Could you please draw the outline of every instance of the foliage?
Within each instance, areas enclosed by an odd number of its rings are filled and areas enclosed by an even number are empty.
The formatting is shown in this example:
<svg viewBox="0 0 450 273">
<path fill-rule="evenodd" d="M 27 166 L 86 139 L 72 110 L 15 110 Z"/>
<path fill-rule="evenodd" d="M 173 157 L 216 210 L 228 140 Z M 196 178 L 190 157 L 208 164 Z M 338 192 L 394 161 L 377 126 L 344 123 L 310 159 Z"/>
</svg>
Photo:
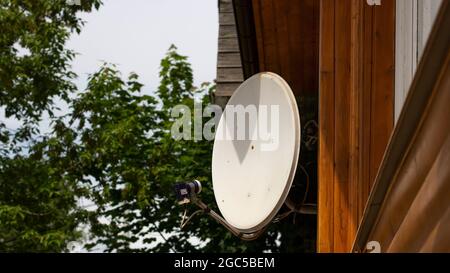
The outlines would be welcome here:
<svg viewBox="0 0 450 273">
<path fill-rule="evenodd" d="M 136 73 L 124 78 L 115 66 L 106 64 L 90 76 L 87 89 L 71 99 L 76 91 L 72 81 L 75 76 L 70 70 L 69 64 L 75 54 L 63 46 L 72 31 L 81 31 L 82 22 L 77 16 L 77 11 L 89 11 L 100 4 L 98 0 L 82 1 L 82 6 L 67 6 L 65 0 L 0 0 L 0 22 L 2 29 L 0 36 L 0 106 L 5 110 L 6 116 L 15 118 L 24 124 L 13 134 L 0 120 L 0 252 L 57 252 L 68 251 L 68 242 L 80 240 L 82 224 L 88 223 L 90 240 L 86 247 L 90 249 L 102 247 L 107 252 L 232 252 L 291 251 L 297 249 L 292 238 L 300 240 L 290 225 L 272 225 L 263 237 L 253 242 L 244 242 L 233 236 L 223 227 L 208 217 L 197 217 L 182 231 L 179 226 L 185 208 L 177 205 L 173 193 L 173 186 L 175 182 L 197 179 L 205 185 L 202 200 L 216 210 L 210 176 L 212 141 L 175 140 L 170 133 L 174 121 L 169 112 L 178 104 L 188 105 L 193 116 L 195 97 L 204 107 L 209 104 L 214 87 L 210 84 L 194 87 L 192 69 L 186 57 L 178 54 L 173 45 L 161 63 L 160 86 L 154 95 L 145 94 Z M 70 104 L 70 113 L 61 117 L 53 115 L 56 97 Z M 46 112 L 52 120 L 52 131 L 48 134 L 40 134 L 37 124 Z M 84 199 L 94 205 L 89 209 L 79 205 Z M 188 206 L 188 213 L 194 213 L 195 207 Z"/>
<path fill-rule="evenodd" d="M 30 140 L 32 134 L 39 132 L 35 124 L 45 112 L 53 115 L 54 105 L 53 100 L 58 98 L 68 102 L 69 94 L 75 91 L 75 87 L 71 80 L 76 76 L 70 70 L 70 62 L 76 54 L 65 47 L 65 43 L 73 31 L 80 32 L 83 23 L 77 15 L 79 11 L 91 11 L 94 7 L 98 8 L 101 2 L 97 0 L 90 0 L 82 1 L 82 5 L 68 5 L 65 0 L 0 0 L 0 104 L 4 109 L 6 117 L 11 117 L 23 121 L 23 126 L 14 137 L 13 142 Z M 3 135 L 7 134 L 3 130 Z M 0 122 L 0 126 L 4 123 Z"/>
<path fill-rule="evenodd" d="M 202 198 L 210 204 L 215 204 L 210 183 L 210 171 L 212 143 L 205 140 L 196 142 L 184 140 L 177 141 L 172 138 L 170 129 L 173 123 L 170 110 L 178 104 L 188 105 L 192 110 L 194 105 L 194 94 L 203 92 L 202 101 L 204 106 L 209 103 L 209 92 L 213 92 L 213 86 L 205 84 L 200 90 L 194 88 L 192 71 L 186 57 L 179 55 L 172 46 L 161 63 L 161 84 L 157 92 L 158 100 L 140 93 L 142 85 L 137 82 L 137 76 L 133 74 L 124 82 L 114 66 L 106 65 L 90 78 L 88 90 L 75 101 L 71 124 L 78 133 L 79 152 L 76 158 L 80 160 L 78 173 L 72 177 L 85 177 L 94 182 L 93 187 L 92 198 L 98 206 L 97 217 L 91 217 L 91 231 L 94 236 L 94 243 L 87 247 L 106 246 L 106 251 L 133 252 L 139 251 L 164 252 L 193 252 L 198 251 L 221 252 L 234 252 L 275 250 L 275 232 L 271 233 L 258 242 L 244 244 L 211 219 L 204 217 L 197 218 L 184 230 L 180 230 L 180 217 L 184 209 L 177 205 L 173 193 L 173 185 L 177 182 L 196 178 L 206 185 Z M 85 179 L 84 183 L 91 183 Z"/>
<path fill-rule="evenodd" d="M 194 88 L 192 70 L 186 57 L 178 54 L 173 45 L 161 62 L 160 85 L 156 93 L 156 98 L 142 94 L 137 75 L 131 74 L 125 81 L 114 66 L 105 65 L 96 73 L 90 77 L 88 88 L 75 102 L 72 115 L 71 128 L 78 133 L 79 153 L 73 160 L 77 158 L 81 161 L 74 177 L 84 177 L 89 178 L 82 183 L 93 183 L 92 198 L 98 206 L 97 215 L 91 218 L 91 230 L 94 241 L 87 247 L 105 246 L 105 251 L 130 252 L 217 252 L 310 251 L 315 247 L 308 238 L 313 238 L 314 217 L 298 219 L 293 226 L 291 217 L 282 223 L 271 225 L 268 231 L 258 240 L 251 242 L 243 242 L 209 217 L 196 217 L 183 231 L 179 227 L 184 208 L 177 205 L 173 193 L 173 187 L 176 182 L 197 179 L 205 186 L 201 196 L 202 200 L 217 211 L 211 185 L 211 165 L 212 141 L 175 140 L 170 133 L 174 121 L 169 112 L 179 104 L 188 105 L 194 115 L 194 97 L 200 97 L 203 108 L 210 103 L 210 96 L 215 87 L 206 83 L 200 88 Z M 186 206 L 190 214 L 197 209 L 193 206 Z M 193 135 L 194 125 L 191 129 Z"/>
<path fill-rule="evenodd" d="M 67 251 L 67 244 L 79 238 L 81 234 L 77 228 L 86 218 L 86 214 L 76 206 L 78 197 L 82 190 L 71 183 L 64 173 L 60 173 L 60 165 L 65 162 L 54 162 L 44 159 L 43 154 L 55 156 L 59 153 L 50 143 L 46 151 L 39 151 L 40 144 L 28 157 L 20 156 L 13 158 L 0 158 L 0 252 L 56 252 Z"/>
<path fill-rule="evenodd" d="M 60 139 L 56 139 L 57 135 L 49 136 L 41 135 L 37 124 L 47 112 L 51 117 L 55 108 L 54 100 L 58 98 L 69 102 L 69 95 L 76 90 L 71 80 L 75 76 L 70 70 L 69 64 L 75 54 L 64 46 L 71 32 L 80 32 L 83 23 L 76 14 L 81 11 L 89 12 L 100 5 L 99 0 L 84 0 L 80 6 L 68 6 L 65 0 L 0 0 L 0 110 L 4 111 L 6 117 L 14 118 L 22 126 L 16 131 L 11 131 L 0 119 L 0 251 L 41 252 L 59 252 L 68 250 L 67 244 L 79 238 L 81 234 L 77 228 L 88 216 L 77 205 L 79 198 L 87 193 L 82 185 L 74 183 L 74 179 L 68 176 L 66 170 L 71 168 L 70 156 L 72 147 L 69 133 Z M 62 122 L 54 122 L 56 130 Z"/>
</svg>

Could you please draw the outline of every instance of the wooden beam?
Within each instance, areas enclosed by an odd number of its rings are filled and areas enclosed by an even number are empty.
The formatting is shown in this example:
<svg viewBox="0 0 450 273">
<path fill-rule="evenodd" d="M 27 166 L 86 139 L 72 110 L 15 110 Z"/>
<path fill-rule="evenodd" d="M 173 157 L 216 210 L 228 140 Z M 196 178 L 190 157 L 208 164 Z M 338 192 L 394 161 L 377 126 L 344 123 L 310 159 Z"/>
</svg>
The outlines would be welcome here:
<svg viewBox="0 0 450 273">
<path fill-rule="evenodd" d="M 448 120 L 450 109 L 448 105 L 450 98 L 450 29 L 450 2 L 444 0 L 407 97 L 402 111 L 384 156 L 359 229 L 353 247 L 353 251 L 363 251 L 370 240 L 380 242 L 382 252 L 450 252 L 450 238 L 448 228 L 450 221 L 450 204 L 447 199 L 450 188 L 450 174 L 448 167 L 450 163 L 450 124 Z"/>
<path fill-rule="evenodd" d="M 382 6 L 370 6 L 360 0 L 341 0 L 338 5 L 334 0 L 321 0 L 320 49 L 320 76 L 319 125 L 320 129 L 319 148 L 319 187 L 318 252 L 346 252 L 350 251 L 372 182 L 392 130 L 393 122 L 395 15 L 395 0 L 384 0 Z"/>
<path fill-rule="evenodd" d="M 321 0 L 320 13 L 320 27 L 321 31 L 320 48 L 320 75 L 319 79 L 320 85 L 319 108 L 319 147 L 318 178 L 319 182 L 318 187 L 318 229 L 317 248 L 318 252 L 334 252 L 334 177 L 335 123 L 334 115 L 335 113 L 335 98 L 334 85 L 335 81 L 334 50 L 334 46 L 327 46 L 334 43 L 335 37 L 334 27 L 335 15 L 335 0 Z"/>
</svg>

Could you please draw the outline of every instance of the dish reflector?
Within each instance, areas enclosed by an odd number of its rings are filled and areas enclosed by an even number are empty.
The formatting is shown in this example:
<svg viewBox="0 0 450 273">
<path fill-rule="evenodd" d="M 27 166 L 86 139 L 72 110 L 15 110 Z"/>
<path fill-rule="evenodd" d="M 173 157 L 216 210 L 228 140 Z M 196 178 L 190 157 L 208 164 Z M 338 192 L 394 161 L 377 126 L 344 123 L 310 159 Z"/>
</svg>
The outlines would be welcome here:
<svg viewBox="0 0 450 273">
<path fill-rule="evenodd" d="M 242 232 L 254 232 L 263 228 L 271 222 L 283 204 L 290 190 L 298 162 L 301 139 L 299 114 L 295 98 L 288 84 L 279 76 L 273 73 L 265 72 L 253 76 L 244 82 L 234 93 L 226 107 L 216 131 L 212 160 L 212 178 L 215 197 L 220 211 L 227 222 Z"/>
</svg>

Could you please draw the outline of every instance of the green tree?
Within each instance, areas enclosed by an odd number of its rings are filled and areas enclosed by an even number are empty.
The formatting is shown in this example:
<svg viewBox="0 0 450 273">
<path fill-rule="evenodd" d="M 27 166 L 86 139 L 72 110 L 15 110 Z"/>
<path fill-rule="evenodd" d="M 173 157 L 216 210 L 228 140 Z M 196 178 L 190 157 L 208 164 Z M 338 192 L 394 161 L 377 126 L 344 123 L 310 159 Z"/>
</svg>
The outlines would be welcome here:
<svg viewBox="0 0 450 273">
<path fill-rule="evenodd" d="M 198 217 L 184 230 L 180 230 L 180 219 L 184 209 L 176 204 L 173 187 L 176 182 L 194 179 L 202 181 L 206 187 L 201 197 L 211 205 L 215 204 L 212 192 L 210 171 L 212 142 L 204 140 L 200 141 L 176 140 L 171 136 L 171 128 L 174 121 L 170 114 L 172 107 L 181 104 L 194 108 L 194 95 L 199 93 L 203 106 L 209 104 L 210 92 L 214 91 L 214 86 L 206 84 L 199 88 L 194 88 L 192 71 L 186 57 L 178 54 L 176 48 L 172 46 L 161 63 L 161 83 L 156 93 L 157 98 L 140 93 L 142 86 L 134 73 L 124 80 L 114 66 L 106 65 L 90 77 L 88 88 L 74 103 L 70 129 L 78 133 L 79 152 L 72 160 L 79 160 L 74 177 L 85 177 L 84 183 L 91 183 L 93 200 L 98 207 L 96 215 L 91 217 L 91 230 L 94 242 L 87 247 L 104 245 L 107 251 L 132 252 L 192 252 L 199 251 L 222 252 L 234 252 L 276 250 L 275 238 L 277 234 L 271 231 L 257 242 L 243 243 L 211 219 L 204 217 Z"/>
<path fill-rule="evenodd" d="M 87 89 L 71 99 L 76 90 L 72 81 L 74 77 L 69 65 L 75 53 L 63 47 L 71 32 L 82 30 L 82 22 L 77 16 L 77 11 L 89 11 L 100 4 L 98 0 L 81 1 L 82 5 L 67 5 L 65 0 L 0 0 L 0 22 L 2 29 L 0 36 L 0 108 L 4 110 L 7 117 L 15 118 L 22 126 L 16 131 L 9 130 L 0 120 L 0 251 L 55 252 L 68 251 L 68 243 L 79 239 L 83 232 L 81 225 L 88 223 L 91 242 L 85 246 L 91 248 L 101 246 L 107 251 L 128 252 L 246 252 L 279 251 L 281 242 L 283 251 L 291 251 L 292 238 L 298 239 L 290 225 L 272 225 L 260 239 L 252 242 L 244 242 L 233 236 L 223 227 L 208 217 L 197 217 L 184 229 L 180 230 L 180 220 L 185 208 L 177 205 L 173 193 L 173 186 L 176 182 L 197 179 L 205 185 L 201 198 L 216 211 L 211 182 L 211 161 L 212 141 L 175 140 L 170 133 L 175 120 L 169 113 L 178 104 L 188 105 L 192 116 L 196 97 L 204 107 L 210 103 L 210 96 L 214 89 L 213 85 L 207 83 L 196 89 L 193 84 L 193 72 L 186 57 L 178 54 L 173 45 L 161 62 L 160 85 L 154 96 L 142 93 L 143 86 L 135 73 L 124 78 L 115 66 L 106 64 L 90 76 Z M 60 117 L 53 114 L 56 98 L 65 101 L 70 107 L 70 113 Z M 51 132 L 46 135 L 39 132 L 37 124 L 47 112 L 52 120 Z M 82 199 L 93 203 L 89 209 L 80 205 Z M 197 208 L 188 206 L 188 215 Z"/>
<path fill-rule="evenodd" d="M 0 0 L 0 105 L 4 110 L 5 116 L 14 118 L 21 121 L 23 126 L 12 138 L 14 142 L 30 140 L 33 133 L 38 133 L 36 122 L 41 119 L 43 113 L 49 113 L 51 117 L 55 108 L 54 99 L 60 99 L 64 101 L 69 101 L 69 95 L 77 90 L 71 80 L 76 76 L 70 69 L 70 63 L 76 54 L 64 46 L 71 33 L 80 32 L 83 22 L 77 15 L 79 11 L 90 12 L 94 7 L 98 8 L 101 3 L 99 0 L 83 0 L 81 5 L 69 5 L 66 0 Z M 0 129 L 3 129 L 3 143 L 8 135 L 5 131 L 4 123 L 0 121 Z"/>
<path fill-rule="evenodd" d="M 63 170 L 69 168 L 71 163 L 67 151 L 70 151 L 70 135 L 68 134 L 62 139 L 51 138 L 41 142 L 32 147 L 28 155 L 16 155 L 12 158 L 0 158 L 0 252 L 57 252 L 68 251 L 68 243 L 79 239 L 82 234 L 79 229 L 79 224 L 87 221 L 87 213 L 77 205 L 78 198 L 86 195 L 86 191 L 79 185 L 72 183 L 73 179 Z M 60 142 L 64 143 L 68 150 L 63 150 Z"/>
<path fill-rule="evenodd" d="M 74 176 L 95 177 L 94 181 L 101 181 L 94 188 L 94 200 L 99 206 L 98 214 L 91 218 L 94 243 L 88 246 L 104 245 L 107 251 L 130 252 L 258 252 L 268 251 L 305 252 L 314 251 L 315 217 L 311 216 L 297 217 L 293 214 L 281 223 L 271 225 L 265 234 L 255 241 L 245 242 L 235 237 L 223 227 L 207 216 L 197 217 L 184 229 L 180 229 L 181 216 L 185 208 L 177 205 L 173 193 L 173 187 L 176 182 L 197 179 L 205 186 L 201 196 L 202 200 L 217 211 L 211 184 L 211 163 L 212 141 L 175 140 L 171 134 L 171 128 L 175 121 L 170 114 L 172 109 L 179 104 L 189 106 L 191 115 L 194 114 L 194 97 L 199 97 L 203 108 L 210 104 L 210 98 L 215 86 L 206 83 L 200 88 L 194 88 L 192 69 L 186 57 L 178 54 L 173 45 L 161 61 L 160 84 L 155 98 L 140 94 L 142 85 L 137 82 L 137 76 L 133 74 L 124 82 L 115 67 L 107 65 L 91 77 L 88 90 L 76 101 L 72 124 L 80 124 L 75 130 L 80 133 L 81 158 L 86 158 L 87 165 L 78 164 L 84 168 L 79 170 L 82 174 Z M 196 206 L 187 206 L 188 214 L 194 213 Z M 191 126 L 191 135 L 194 135 L 194 126 Z"/>
<path fill-rule="evenodd" d="M 70 103 L 70 94 L 76 90 L 71 80 L 75 77 L 69 65 L 75 54 L 64 46 L 71 33 L 80 31 L 83 23 L 77 15 L 80 11 L 88 12 L 100 5 L 98 0 L 82 0 L 82 5 L 70 6 L 63 0 L 0 0 L 0 109 L 6 117 L 15 119 L 20 125 L 19 129 L 14 131 L 6 127 L 4 121 L 0 119 L 0 251 L 51 252 L 68 251 L 67 244 L 71 241 L 76 240 L 81 234 L 77 228 L 81 222 L 86 220 L 87 214 L 77 206 L 79 198 L 86 193 L 81 184 L 74 184 L 75 179 L 68 177 L 66 169 L 70 169 L 72 162 L 68 161 L 72 149 L 70 135 L 65 133 L 64 138 L 55 140 L 56 134 L 49 136 L 42 135 L 39 131 L 38 123 L 47 112 L 52 118 L 56 107 L 54 102 L 57 98 Z M 60 132 L 61 122 L 55 122 L 55 130 Z"/>
</svg>

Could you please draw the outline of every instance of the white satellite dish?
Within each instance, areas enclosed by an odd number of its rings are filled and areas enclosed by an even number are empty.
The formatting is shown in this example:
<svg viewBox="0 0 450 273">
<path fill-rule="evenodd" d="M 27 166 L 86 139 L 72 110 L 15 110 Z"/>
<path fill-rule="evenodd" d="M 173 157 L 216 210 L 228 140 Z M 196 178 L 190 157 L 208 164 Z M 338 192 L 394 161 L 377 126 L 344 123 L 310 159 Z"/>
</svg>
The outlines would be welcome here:
<svg viewBox="0 0 450 273">
<path fill-rule="evenodd" d="M 301 141 L 301 130 L 299 114 L 295 98 L 291 89 L 281 77 L 273 73 L 265 72 L 253 76 L 244 82 L 234 93 L 228 103 L 217 128 L 212 160 L 212 176 L 215 198 L 221 213 L 226 221 L 236 229 L 243 233 L 249 233 L 259 231 L 268 225 L 276 215 L 285 201 L 291 187 L 295 174 L 299 156 Z M 262 125 L 266 123 L 270 126 L 269 134 L 260 133 Z M 245 115 L 244 107 L 247 111 L 245 123 L 239 123 L 239 115 Z M 253 105 L 257 113 L 256 118 L 249 117 Z M 245 139 L 238 138 L 241 129 L 246 129 Z M 273 120 L 277 107 L 279 118 Z M 263 109 L 267 110 L 268 115 L 263 114 Z"/>
</svg>

